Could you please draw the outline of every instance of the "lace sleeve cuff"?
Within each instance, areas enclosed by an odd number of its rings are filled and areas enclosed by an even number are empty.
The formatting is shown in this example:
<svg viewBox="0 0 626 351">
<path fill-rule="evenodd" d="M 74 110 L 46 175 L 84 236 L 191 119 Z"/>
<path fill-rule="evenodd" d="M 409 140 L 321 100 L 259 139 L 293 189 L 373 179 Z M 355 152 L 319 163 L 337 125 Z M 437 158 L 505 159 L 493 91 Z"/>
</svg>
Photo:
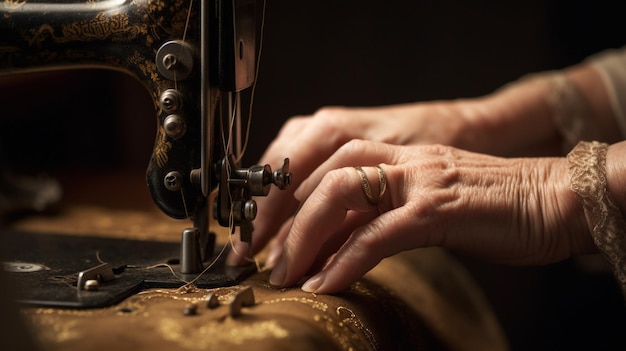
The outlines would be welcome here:
<svg viewBox="0 0 626 351">
<path fill-rule="evenodd" d="M 593 55 L 586 60 L 600 75 L 606 88 L 613 114 L 620 129 L 622 136 L 626 137 L 626 47 L 616 49 L 609 49 Z"/>
<path fill-rule="evenodd" d="M 606 156 L 608 148 L 608 144 L 597 142 L 588 142 L 580 141 L 567 156 L 570 166 L 569 165 L 571 179 L 570 188 L 581 198 L 587 222 L 592 231 L 593 240 L 600 251 L 609 263 L 620 287 L 623 295 L 626 299 L 626 223 L 622 214 L 611 198 L 607 190 L 606 167 Z"/>
</svg>

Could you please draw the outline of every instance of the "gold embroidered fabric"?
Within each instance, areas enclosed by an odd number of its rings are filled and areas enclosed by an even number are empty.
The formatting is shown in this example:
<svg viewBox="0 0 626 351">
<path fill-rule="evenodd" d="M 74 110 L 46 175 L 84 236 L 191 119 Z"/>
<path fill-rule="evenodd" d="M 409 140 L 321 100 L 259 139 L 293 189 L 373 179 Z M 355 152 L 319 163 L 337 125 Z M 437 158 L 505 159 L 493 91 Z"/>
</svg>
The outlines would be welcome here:
<svg viewBox="0 0 626 351">
<path fill-rule="evenodd" d="M 332 295 L 306 293 L 297 286 L 286 289 L 278 289 L 268 284 L 270 270 L 262 270 L 243 280 L 240 285 L 208 289 L 146 289 L 110 307 L 79 310 L 73 309 L 14 306 L 15 297 L 1 298 L 14 291 L 0 291 L 0 330 L 1 350 L 63 351 L 67 350 L 166 351 L 199 351 L 210 350 L 233 351 L 295 350 L 299 351 L 402 350 L 439 350 L 462 351 L 485 350 L 507 351 L 511 349 L 505 334 L 478 283 L 454 256 L 439 248 L 410 250 L 385 259 L 375 268 L 344 292 Z M 15 233 L 28 232 L 172 242 L 178 242 L 185 223 L 167 216 L 154 207 L 144 188 L 144 175 L 142 171 L 132 177 L 126 174 L 98 174 L 91 178 L 81 173 L 70 174 L 61 210 L 54 214 L 43 214 L 21 217 L 9 224 Z M 253 288 L 254 304 L 241 307 L 241 314 L 235 318 L 229 313 L 235 293 L 246 287 Z M 210 222 L 219 244 L 229 243 L 230 230 Z M 121 192 L 138 203 L 122 207 L 115 200 Z M 210 308 L 207 303 L 208 294 L 215 296 L 218 303 Z M 20 347 L 27 342 L 35 343 L 39 348 Z M 23 337 L 13 329 L 26 330 L 29 336 Z M 11 286 L 0 273 L 0 284 Z M 192 305 L 197 307 L 192 315 L 185 312 Z M 262 262 L 266 253 L 257 256 Z M 4 242 L 0 236 L 0 250 Z M 7 325 L 22 327 L 10 329 Z"/>
<path fill-rule="evenodd" d="M 611 198 L 607 190 L 606 167 L 606 156 L 609 145 L 595 141 L 591 142 L 580 141 L 567 156 L 570 166 L 569 166 L 571 178 L 570 188 L 579 195 L 582 200 L 583 206 L 587 221 L 592 229 L 592 235 L 596 245 L 609 263 L 625 298 L 626 298 L 626 222 L 622 214 Z"/>
</svg>

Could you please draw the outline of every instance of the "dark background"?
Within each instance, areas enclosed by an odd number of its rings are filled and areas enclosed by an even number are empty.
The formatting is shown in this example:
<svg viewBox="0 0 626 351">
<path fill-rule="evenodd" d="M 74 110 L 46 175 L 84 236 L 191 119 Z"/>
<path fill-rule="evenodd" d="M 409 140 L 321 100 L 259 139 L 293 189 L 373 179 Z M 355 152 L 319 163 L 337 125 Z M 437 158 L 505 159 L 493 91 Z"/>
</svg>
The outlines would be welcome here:
<svg viewBox="0 0 626 351">
<path fill-rule="evenodd" d="M 255 162 L 286 119 L 294 115 L 310 114 L 325 105 L 367 106 L 483 95 L 527 73 L 560 68 L 576 63 L 592 53 L 626 44 L 623 15 L 619 2 L 599 1 L 399 1 L 268 1 L 262 55 L 253 113 L 251 141 L 244 165 Z M 3 158 L 3 168 L 26 172 L 65 172 L 79 169 L 95 171 L 117 168 L 144 171 L 154 143 L 155 119 L 150 99 L 139 83 L 122 74 L 105 71 L 76 71 L 12 78 L 0 77 L 0 154 Z M 623 333 L 626 329 L 623 302 L 610 275 L 582 273 L 578 261 L 569 261 L 548 267 L 500 267 L 460 258 L 483 287 L 515 350 L 625 349 Z M 119 193 L 120 202 L 128 201 Z"/>
</svg>

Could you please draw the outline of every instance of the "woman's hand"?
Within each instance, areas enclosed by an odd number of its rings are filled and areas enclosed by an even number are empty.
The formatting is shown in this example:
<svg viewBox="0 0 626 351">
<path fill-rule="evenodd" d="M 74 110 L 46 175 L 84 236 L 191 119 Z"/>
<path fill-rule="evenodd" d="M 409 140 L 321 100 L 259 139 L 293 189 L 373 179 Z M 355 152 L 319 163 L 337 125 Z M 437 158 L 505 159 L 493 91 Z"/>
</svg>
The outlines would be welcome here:
<svg viewBox="0 0 626 351">
<path fill-rule="evenodd" d="M 283 127 L 263 156 L 259 163 L 273 165 L 280 164 L 284 158 L 290 158 L 290 169 L 292 173 L 292 186 L 284 191 L 273 191 L 266 197 L 257 199 L 258 213 L 254 223 L 255 229 L 251 251 L 254 255 L 261 250 L 294 213 L 298 203 L 293 197 L 293 191 L 320 165 L 343 145 L 354 139 L 366 140 L 396 145 L 415 145 L 438 144 L 448 145 L 467 150 L 495 155 L 554 154 L 554 150 L 560 148 L 561 141 L 551 119 L 551 109 L 546 100 L 551 85 L 542 80 L 527 80 L 506 87 L 483 97 L 443 101 L 424 102 L 380 107 L 356 108 L 323 108 L 312 116 L 291 118 Z M 236 253 L 248 252 L 241 242 L 235 242 L 236 247 L 227 259 L 229 264 L 240 264 L 245 259 Z M 271 266 L 280 248 L 272 243 L 267 264 Z"/>
<path fill-rule="evenodd" d="M 255 229 L 251 251 L 254 255 L 261 250 L 295 211 L 298 203 L 293 197 L 293 192 L 314 170 L 343 145 L 353 139 L 362 139 L 400 145 L 435 143 L 458 145 L 461 139 L 471 138 L 472 118 L 476 113 L 473 109 L 473 104 L 460 101 L 450 102 L 432 102 L 369 108 L 347 108 L 335 107 L 322 109 L 312 116 L 291 118 L 283 127 L 276 138 L 265 152 L 259 164 L 280 165 L 284 158 L 290 158 L 290 170 L 292 174 L 292 185 L 281 192 L 274 188 L 267 197 L 257 197 L 258 213 L 254 222 Z M 228 263 L 232 265 L 239 264 L 245 259 L 240 254 L 248 251 L 247 247 L 236 239 L 235 248 L 228 257 Z M 273 247 L 275 252 L 281 248 Z M 270 258 L 269 266 L 274 263 Z M 270 254 L 271 259 L 277 254 Z"/>
<path fill-rule="evenodd" d="M 277 247 L 282 248 L 282 254 L 271 275 L 270 282 L 278 286 L 290 286 L 313 274 L 302 287 L 306 291 L 330 293 L 342 290 L 358 279 L 384 258 L 404 250 L 430 246 L 442 246 L 495 262 L 514 264 L 538 264 L 558 261 L 575 254 L 595 251 L 582 208 L 576 196 L 569 188 L 568 164 L 566 158 L 500 158 L 437 145 L 427 146 L 397 146 L 375 142 L 354 140 L 345 144 L 302 181 L 294 196 L 303 204 L 292 221 L 281 228 L 276 240 Z M 364 194 L 359 176 L 354 167 L 362 166 L 376 195 L 379 190 L 378 176 L 374 166 L 380 164 L 386 175 L 387 190 L 377 206 L 370 204 Z"/>
</svg>

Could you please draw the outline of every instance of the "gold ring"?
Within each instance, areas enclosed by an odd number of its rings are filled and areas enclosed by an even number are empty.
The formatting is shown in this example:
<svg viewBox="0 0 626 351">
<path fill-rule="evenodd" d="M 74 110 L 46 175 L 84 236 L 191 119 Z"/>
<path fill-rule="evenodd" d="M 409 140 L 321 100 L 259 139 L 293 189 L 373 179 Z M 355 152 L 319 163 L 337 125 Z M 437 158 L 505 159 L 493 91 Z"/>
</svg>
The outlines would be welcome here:
<svg viewBox="0 0 626 351">
<path fill-rule="evenodd" d="M 387 183 L 386 176 L 382 168 L 377 164 L 376 169 L 378 174 L 379 182 L 379 193 L 377 198 L 373 198 L 372 189 L 370 184 L 365 173 L 361 167 L 354 167 L 358 174 L 359 175 L 362 189 L 369 203 L 373 205 L 377 205 L 379 203 L 386 191 Z"/>
<path fill-rule="evenodd" d="M 375 205 L 376 201 L 373 197 L 370 184 L 362 168 L 360 167 L 354 167 L 358 174 L 359 175 L 362 189 L 367 199 L 370 204 Z"/>
<path fill-rule="evenodd" d="M 380 188 L 377 202 L 380 202 L 386 191 L 387 183 L 386 175 L 385 174 L 381 166 L 377 164 L 376 168 L 378 173 L 379 178 L 379 182 Z"/>
</svg>

